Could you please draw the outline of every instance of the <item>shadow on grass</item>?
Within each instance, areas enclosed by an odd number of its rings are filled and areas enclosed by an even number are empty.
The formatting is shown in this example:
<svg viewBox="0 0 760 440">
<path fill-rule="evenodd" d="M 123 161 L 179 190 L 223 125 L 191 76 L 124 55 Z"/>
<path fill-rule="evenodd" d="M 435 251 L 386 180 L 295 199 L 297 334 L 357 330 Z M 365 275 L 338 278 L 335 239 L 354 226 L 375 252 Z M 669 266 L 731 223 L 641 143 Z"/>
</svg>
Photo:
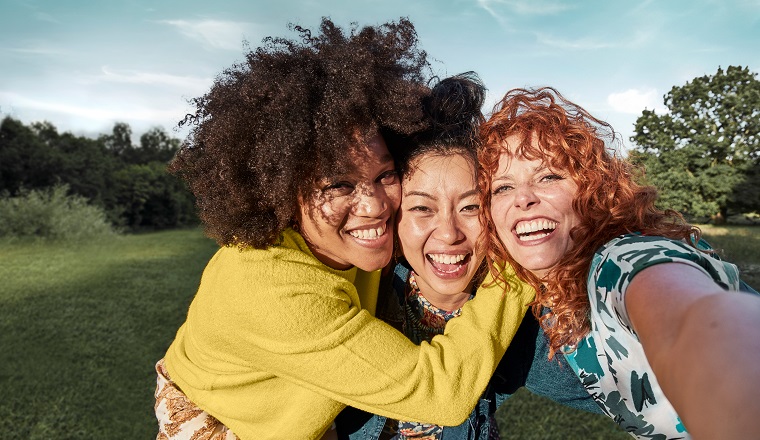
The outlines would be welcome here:
<svg viewBox="0 0 760 440">
<path fill-rule="evenodd" d="M 153 233 L 150 237 L 126 237 L 120 242 L 107 243 L 111 247 L 104 256 L 89 245 L 75 252 L 78 258 L 60 260 L 55 258 L 56 252 L 67 253 L 66 249 L 30 251 L 27 258 L 45 259 L 46 254 L 54 254 L 51 260 L 58 262 L 47 272 L 70 275 L 61 277 L 61 282 L 48 278 L 39 279 L 44 288 L 28 292 L 28 280 L 6 283 L 6 293 L 0 294 L 0 382 L 0 430 L 5 438 L 43 439 L 82 438 L 136 439 L 155 438 L 156 427 L 152 409 L 155 384 L 154 363 L 161 358 L 183 320 L 204 266 L 216 247 L 197 231 Z M 155 250 L 153 258 L 132 258 L 137 251 L 150 253 L 151 246 Z M 0 269 L 0 279 L 9 280 L 6 276 L 5 269 Z M 44 270 L 36 276 L 45 277 Z"/>
</svg>

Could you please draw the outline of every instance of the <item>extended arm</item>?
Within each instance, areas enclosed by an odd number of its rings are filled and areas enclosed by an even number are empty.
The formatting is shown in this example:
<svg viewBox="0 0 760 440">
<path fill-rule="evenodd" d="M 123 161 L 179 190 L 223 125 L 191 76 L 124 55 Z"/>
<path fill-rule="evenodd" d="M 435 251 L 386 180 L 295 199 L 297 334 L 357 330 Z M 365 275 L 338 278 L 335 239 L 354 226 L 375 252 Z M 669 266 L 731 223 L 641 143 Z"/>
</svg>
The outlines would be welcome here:
<svg viewBox="0 0 760 440">
<path fill-rule="evenodd" d="M 705 274 L 696 268 L 681 263 L 665 263 L 649 267 L 636 274 L 628 288 L 625 301 L 630 319 L 663 391 L 681 417 L 687 429 L 695 439 L 737 439 L 760 438 L 760 353 L 760 297 L 744 293 L 724 291 Z"/>
</svg>

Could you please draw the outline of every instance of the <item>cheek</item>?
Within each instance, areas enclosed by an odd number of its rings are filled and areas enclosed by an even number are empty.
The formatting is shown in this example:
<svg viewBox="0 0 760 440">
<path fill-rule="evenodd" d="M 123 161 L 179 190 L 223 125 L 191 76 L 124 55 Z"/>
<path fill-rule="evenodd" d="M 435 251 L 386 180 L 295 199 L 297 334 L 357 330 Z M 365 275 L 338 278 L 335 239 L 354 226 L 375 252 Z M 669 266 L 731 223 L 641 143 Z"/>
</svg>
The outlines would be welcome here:
<svg viewBox="0 0 760 440">
<path fill-rule="evenodd" d="M 508 213 L 509 204 L 502 196 L 501 198 L 493 199 L 491 205 L 491 215 L 493 223 L 497 230 L 500 230 L 507 222 L 506 217 Z"/>
<path fill-rule="evenodd" d="M 425 221 L 410 215 L 403 215 L 402 213 L 398 226 L 397 234 L 402 247 L 403 248 L 410 249 L 422 246 L 426 235 Z"/>
<path fill-rule="evenodd" d="M 465 222 L 465 226 L 466 234 L 471 241 L 476 241 L 482 232 L 482 226 L 480 222 L 479 218 L 475 217 L 476 218 L 470 218 Z"/>
<path fill-rule="evenodd" d="M 351 204 L 344 200 L 334 200 L 332 201 L 323 203 L 318 210 L 318 215 L 321 215 L 320 220 L 331 226 L 336 226 L 340 225 L 345 217 L 351 211 Z"/>
<path fill-rule="evenodd" d="M 386 190 L 386 194 L 388 198 L 391 209 L 395 212 L 399 209 L 401 201 L 402 195 L 401 191 L 401 187 L 400 183 L 395 185 L 390 185 Z"/>
</svg>

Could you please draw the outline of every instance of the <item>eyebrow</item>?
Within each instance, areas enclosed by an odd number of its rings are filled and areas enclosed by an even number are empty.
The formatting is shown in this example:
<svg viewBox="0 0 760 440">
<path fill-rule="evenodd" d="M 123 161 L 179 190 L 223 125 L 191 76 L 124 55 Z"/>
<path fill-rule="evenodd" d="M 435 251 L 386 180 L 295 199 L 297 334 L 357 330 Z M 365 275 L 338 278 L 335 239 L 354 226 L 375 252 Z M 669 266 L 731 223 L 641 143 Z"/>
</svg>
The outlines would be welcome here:
<svg viewBox="0 0 760 440">
<path fill-rule="evenodd" d="M 512 173 L 508 173 L 506 174 L 498 175 L 492 179 L 492 182 L 503 180 L 506 180 L 513 179 L 513 175 Z M 536 167 L 531 170 L 532 173 L 538 173 L 551 168 L 544 163 L 542 163 L 542 164 Z"/>
<path fill-rule="evenodd" d="M 394 158 L 393 157 L 390 153 L 387 153 L 382 157 L 380 159 L 382 163 L 390 162 L 394 162 Z"/>
<path fill-rule="evenodd" d="M 414 196 L 418 196 L 426 198 L 433 200 L 437 199 L 430 194 L 425 192 L 419 191 L 410 191 L 408 192 L 403 192 L 402 197 Z"/>
<path fill-rule="evenodd" d="M 344 179 L 348 175 L 352 173 L 353 167 L 345 171 L 336 171 L 335 174 L 323 177 L 326 181 L 336 181 Z M 382 167 L 392 165 L 392 169 L 396 169 L 395 162 L 392 156 L 389 153 L 379 158 L 379 166 Z"/>
<path fill-rule="evenodd" d="M 422 191 L 411 191 L 402 193 L 402 197 L 414 196 L 418 196 L 426 198 L 432 200 L 437 200 L 437 198 L 430 194 Z M 474 196 L 480 195 L 478 189 L 474 189 L 464 193 L 460 195 L 459 200 Z"/>
</svg>

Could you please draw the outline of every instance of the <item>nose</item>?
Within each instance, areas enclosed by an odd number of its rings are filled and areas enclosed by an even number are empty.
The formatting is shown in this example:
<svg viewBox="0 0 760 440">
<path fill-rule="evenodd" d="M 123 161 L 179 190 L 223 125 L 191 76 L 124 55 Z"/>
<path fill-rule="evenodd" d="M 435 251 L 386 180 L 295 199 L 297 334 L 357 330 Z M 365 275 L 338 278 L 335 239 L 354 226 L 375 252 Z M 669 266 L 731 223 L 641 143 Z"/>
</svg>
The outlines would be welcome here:
<svg viewBox="0 0 760 440">
<path fill-rule="evenodd" d="M 447 215 L 440 215 L 435 226 L 434 238 L 446 244 L 453 244 L 459 242 L 465 237 L 459 225 L 455 216 Z"/>
<path fill-rule="evenodd" d="M 534 205 L 539 203 L 539 199 L 536 194 L 533 187 L 528 184 L 518 186 L 515 190 L 514 197 L 514 206 L 525 211 Z"/>
<path fill-rule="evenodd" d="M 365 186 L 356 188 L 353 213 L 358 216 L 369 217 L 377 217 L 385 213 L 390 205 L 389 197 L 382 188 L 373 188 Z"/>
</svg>

